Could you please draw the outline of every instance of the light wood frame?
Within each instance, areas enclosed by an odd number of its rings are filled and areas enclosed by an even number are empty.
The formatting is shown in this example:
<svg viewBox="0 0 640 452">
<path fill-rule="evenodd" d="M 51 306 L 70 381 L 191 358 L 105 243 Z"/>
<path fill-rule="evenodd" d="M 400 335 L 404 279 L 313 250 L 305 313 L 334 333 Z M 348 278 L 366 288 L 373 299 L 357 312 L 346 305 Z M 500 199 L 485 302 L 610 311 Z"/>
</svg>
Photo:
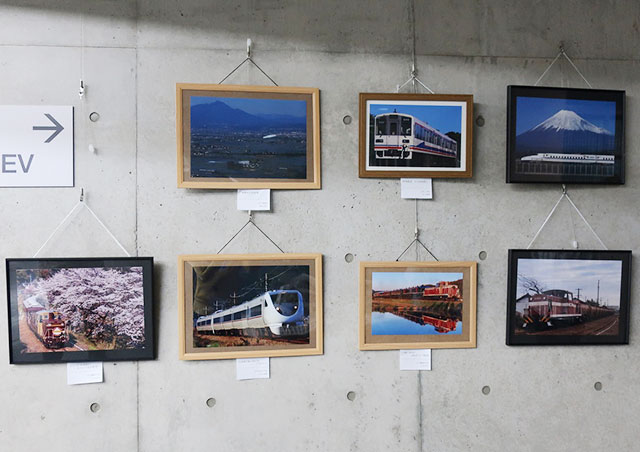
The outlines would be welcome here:
<svg viewBox="0 0 640 452">
<path fill-rule="evenodd" d="M 295 254 L 284 254 L 205 255 L 182 255 L 178 257 L 178 283 L 179 359 L 186 360 L 234 359 L 239 358 L 319 355 L 323 353 L 323 314 L 322 291 L 322 254 Z M 309 344 L 286 344 L 281 346 L 267 345 L 231 346 L 210 348 L 193 346 L 194 329 L 192 325 L 193 311 L 193 291 L 186 276 L 191 275 L 192 268 L 199 265 L 204 266 L 230 267 L 309 265 L 309 321 Z"/>
<path fill-rule="evenodd" d="M 461 94 L 424 94 L 402 93 L 360 93 L 359 100 L 359 177 L 366 178 L 472 178 L 472 173 L 473 121 L 473 95 Z M 369 119 L 367 106 L 369 101 L 387 101 L 391 104 L 395 101 L 424 102 L 434 102 L 434 107 L 439 102 L 452 102 L 465 106 L 466 112 L 461 119 L 461 130 L 464 146 L 460 149 L 461 169 L 448 169 L 444 166 L 438 167 L 418 166 L 405 168 L 399 167 L 388 167 L 380 166 L 375 169 L 367 168 L 367 161 L 369 153 L 367 146 L 367 139 L 369 132 Z M 461 166 L 464 160 L 464 167 Z"/>
<path fill-rule="evenodd" d="M 321 183 L 319 89 L 315 88 L 264 86 L 259 86 L 177 83 L 176 88 L 176 103 L 177 153 L 177 166 L 178 188 L 230 189 L 321 189 Z M 204 96 L 214 93 L 225 93 L 231 97 L 238 97 L 307 100 L 307 174 L 305 179 L 247 178 L 223 177 L 201 177 L 195 178 L 185 177 L 185 167 L 188 167 L 191 158 L 188 146 L 190 142 L 190 129 L 184 125 L 190 122 L 189 95 L 196 94 Z"/>
<path fill-rule="evenodd" d="M 359 313 L 359 349 L 366 350 L 418 349 L 425 348 L 476 348 L 476 304 L 477 282 L 477 262 L 394 262 L 360 262 Z M 399 272 L 406 271 L 431 273 L 454 272 L 463 274 L 463 280 L 462 333 L 457 335 L 437 334 L 375 335 L 371 334 L 372 300 L 372 288 L 371 275 L 373 271 L 382 272 Z"/>
</svg>

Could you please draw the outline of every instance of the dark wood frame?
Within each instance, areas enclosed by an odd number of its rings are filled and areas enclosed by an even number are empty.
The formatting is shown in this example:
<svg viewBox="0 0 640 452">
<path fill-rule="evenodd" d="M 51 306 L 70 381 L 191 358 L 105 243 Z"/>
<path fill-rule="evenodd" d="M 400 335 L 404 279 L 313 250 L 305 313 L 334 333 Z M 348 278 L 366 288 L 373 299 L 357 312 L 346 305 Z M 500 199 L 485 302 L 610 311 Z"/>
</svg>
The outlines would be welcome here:
<svg viewBox="0 0 640 452">
<path fill-rule="evenodd" d="M 88 258 L 33 258 L 23 259 L 6 258 L 7 301 L 9 325 L 8 331 L 9 337 L 9 355 L 11 364 L 49 363 L 92 361 L 146 360 L 155 358 L 155 344 L 153 314 L 153 257 L 108 257 Z M 42 352 L 21 354 L 17 352 L 18 348 L 13 346 L 19 344 L 19 312 L 17 302 L 17 283 L 15 277 L 15 270 L 19 269 L 56 268 L 118 267 L 135 267 L 143 268 L 143 286 L 145 337 L 144 347 L 140 349 L 75 351 L 71 352 L 65 351 Z"/>
<path fill-rule="evenodd" d="M 423 94 L 401 93 L 360 93 L 359 98 L 359 177 L 366 178 L 472 178 L 473 122 L 473 95 L 463 94 Z M 466 114 L 464 118 L 464 130 L 466 146 L 464 150 L 465 162 L 465 169 L 458 171 L 437 170 L 429 169 L 434 167 L 426 167 L 422 170 L 411 169 L 390 171 L 382 169 L 378 170 L 367 169 L 367 158 L 369 151 L 366 144 L 369 125 L 369 119 L 367 115 L 367 101 L 435 101 L 448 101 L 466 103 Z"/>
<path fill-rule="evenodd" d="M 632 251 L 586 250 L 556 250 L 544 249 L 534 250 L 513 249 L 509 250 L 507 302 L 506 345 L 591 345 L 614 344 L 628 344 L 629 340 L 630 306 L 631 271 Z M 621 277 L 620 310 L 618 335 L 614 336 L 602 335 L 524 335 L 514 333 L 517 319 L 516 312 L 517 282 L 518 260 L 523 258 L 536 259 L 555 259 L 596 260 L 614 260 L 622 262 Z"/>
<path fill-rule="evenodd" d="M 552 183 L 609 184 L 625 184 L 625 151 L 624 147 L 625 125 L 625 91 L 615 90 L 605 90 L 547 87 L 525 86 L 510 85 L 507 89 L 507 150 L 506 183 Z M 616 102 L 615 151 L 615 157 L 616 173 L 612 176 L 570 176 L 534 175 L 516 174 L 515 169 L 516 159 L 515 155 L 516 143 L 517 110 L 516 105 L 518 97 L 536 97 L 541 98 L 604 101 Z"/>
</svg>

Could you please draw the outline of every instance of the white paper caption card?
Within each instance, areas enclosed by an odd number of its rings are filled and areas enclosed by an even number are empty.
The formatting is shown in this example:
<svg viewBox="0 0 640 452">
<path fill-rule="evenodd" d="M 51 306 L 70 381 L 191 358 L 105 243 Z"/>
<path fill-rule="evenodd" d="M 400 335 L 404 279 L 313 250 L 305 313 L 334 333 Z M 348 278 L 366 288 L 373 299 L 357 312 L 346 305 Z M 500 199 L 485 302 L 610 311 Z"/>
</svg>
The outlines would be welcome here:
<svg viewBox="0 0 640 452">
<path fill-rule="evenodd" d="M 237 190 L 237 209 L 245 211 L 267 211 L 271 210 L 270 203 L 270 189 L 249 189 L 245 190 Z"/>
<path fill-rule="evenodd" d="M 258 358 L 236 359 L 237 380 L 258 379 L 270 379 L 270 364 L 268 356 L 267 358 Z"/>
<path fill-rule="evenodd" d="M 103 362 L 69 362 L 67 365 L 67 384 L 72 385 L 94 383 L 103 383 Z"/>
<path fill-rule="evenodd" d="M 415 350 L 399 350 L 399 370 L 431 370 L 431 349 L 419 349 Z"/>
<path fill-rule="evenodd" d="M 401 199 L 433 199 L 432 178 L 401 178 Z"/>
</svg>

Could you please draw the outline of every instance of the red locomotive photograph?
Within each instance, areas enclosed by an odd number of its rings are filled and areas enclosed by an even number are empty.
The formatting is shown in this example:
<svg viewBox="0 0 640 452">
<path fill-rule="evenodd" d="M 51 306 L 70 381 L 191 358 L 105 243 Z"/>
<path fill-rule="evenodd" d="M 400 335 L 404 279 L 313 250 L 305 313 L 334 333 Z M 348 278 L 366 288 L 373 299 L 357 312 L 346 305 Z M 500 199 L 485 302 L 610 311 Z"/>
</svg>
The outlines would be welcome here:
<svg viewBox="0 0 640 452">
<path fill-rule="evenodd" d="M 595 343 L 605 343 L 626 334 L 628 291 L 625 283 L 630 263 L 625 254 L 620 258 L 600 258 L 599 252 L 581 251 L 559 251 L 543 254 L 540 258 L 522 257 L 512 258 L 510 270 L 510 311 L 509 336 L 517 342 L 519 337 L 531 337 L 534 344 L 537 337 L 548 337 L 549 343 L 569 337 L 569 343 L 588 343 L 595 336 Z M 593 258 L 579 258 L 581 253 L 592 253 Z M 556 257 L 553 253 L 559 253 L 564 258 Z M 542 253 L 537 250 L 523 253 Z"/>
<path fill-rule="evenodd" d="M 63 259 L 8 259 L 8 295 L 10 314 L 10 361 L 15 364 L 30 363 L 130 359 L 148 359 L 153 357 L 151 307 L 152 273 L 152 258 L 67 258 Z"/>
</svg>

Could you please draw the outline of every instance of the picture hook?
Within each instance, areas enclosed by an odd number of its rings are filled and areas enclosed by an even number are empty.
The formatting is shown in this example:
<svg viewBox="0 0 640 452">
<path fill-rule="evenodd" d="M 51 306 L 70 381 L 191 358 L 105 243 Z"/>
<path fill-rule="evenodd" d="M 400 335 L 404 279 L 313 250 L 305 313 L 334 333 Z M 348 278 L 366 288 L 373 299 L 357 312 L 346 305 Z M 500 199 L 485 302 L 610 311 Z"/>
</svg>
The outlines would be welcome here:
<svg viewBox="0 0 640 452">
<path fill-rule="evenodd" d="M 559 46 L 559 52 L 563 54 L 565 53 L 565 49 L 564 42 L 562 41 L 560 41 Z"/>
<path fill-rule="evenodd" d="M 85 189 L 81 188 L 80 201 L 81 202 L 83 202 L 84 198 L 84 190 Z"/>
<path fill-rule="evenodd" d="M 252 42 L 252 41 L 249 37 L 247 40 L 247 49 L 246 47 L 247 53 L 247 58 L 251 58 Z"/>
</svg>

